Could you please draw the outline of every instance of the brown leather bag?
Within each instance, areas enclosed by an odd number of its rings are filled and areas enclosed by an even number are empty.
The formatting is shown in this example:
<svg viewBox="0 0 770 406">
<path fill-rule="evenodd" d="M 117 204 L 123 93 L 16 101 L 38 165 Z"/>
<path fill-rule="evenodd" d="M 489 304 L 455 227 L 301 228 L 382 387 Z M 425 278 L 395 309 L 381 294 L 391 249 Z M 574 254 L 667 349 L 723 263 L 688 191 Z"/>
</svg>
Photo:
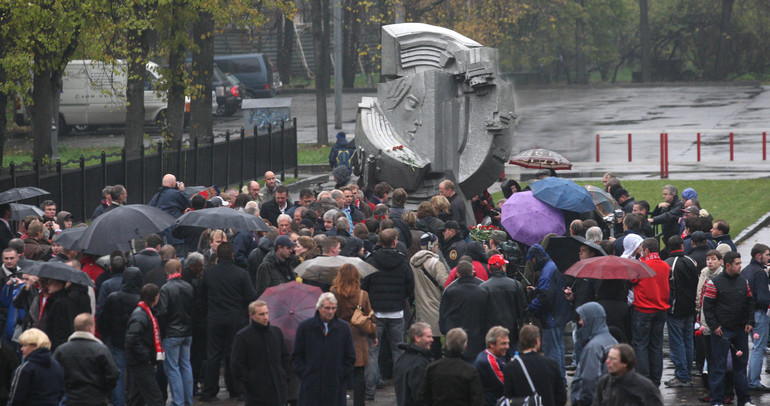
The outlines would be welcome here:
<svg viewBox="0 0 770 406">
<path fill-rule="evenodd" d="M 367 335 L 372 334 L 376 332 L 376 323 L 372 320 L 373 312 L 372 310 L 368 315 L 364 315 L 362 308 L 363 291 L 360 291 L 359 302 L 351 318 L 351 324 L 359 329 Z"/>
</svg>

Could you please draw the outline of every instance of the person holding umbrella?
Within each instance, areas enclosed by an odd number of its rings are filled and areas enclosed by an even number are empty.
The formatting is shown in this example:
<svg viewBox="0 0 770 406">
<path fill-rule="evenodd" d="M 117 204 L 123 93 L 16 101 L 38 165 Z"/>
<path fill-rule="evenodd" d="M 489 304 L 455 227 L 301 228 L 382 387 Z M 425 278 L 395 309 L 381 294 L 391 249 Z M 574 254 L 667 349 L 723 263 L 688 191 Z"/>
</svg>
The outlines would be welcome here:
<svg viewBox="0 0 770 406">
<path fill-rule="evenodd" d="M 41 312 L 41 316 L 37 326 L 51 339 L 51 350 L 55 351 L 59 346 L 67 341 L 70 335 L 74 332 L 73 321 L 77 314 L 76 305 L 65 289 L 66 282 L 60 280 L 45 278 L 41 278 L 40 282 L 44 296 L 46 300 L 40 304 Z"/>
</svg>

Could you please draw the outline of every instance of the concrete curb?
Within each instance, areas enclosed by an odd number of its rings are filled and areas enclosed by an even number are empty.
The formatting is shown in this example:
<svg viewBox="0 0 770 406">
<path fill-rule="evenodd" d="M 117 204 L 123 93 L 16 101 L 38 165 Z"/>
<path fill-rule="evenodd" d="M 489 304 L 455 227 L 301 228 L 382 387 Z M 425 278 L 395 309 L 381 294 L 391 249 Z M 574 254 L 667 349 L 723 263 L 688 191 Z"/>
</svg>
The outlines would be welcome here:
<svg viewBox="0 0 770 406">
<path fill-rule="evenodd" d="M 770 223 L 770 212 L 768 212 L 757 220 L 757 221 L 740 232 L 734 241 L 734 245 L 739 245 L 747 240 L 761 229 L 767 227 Z"/>
</svg>

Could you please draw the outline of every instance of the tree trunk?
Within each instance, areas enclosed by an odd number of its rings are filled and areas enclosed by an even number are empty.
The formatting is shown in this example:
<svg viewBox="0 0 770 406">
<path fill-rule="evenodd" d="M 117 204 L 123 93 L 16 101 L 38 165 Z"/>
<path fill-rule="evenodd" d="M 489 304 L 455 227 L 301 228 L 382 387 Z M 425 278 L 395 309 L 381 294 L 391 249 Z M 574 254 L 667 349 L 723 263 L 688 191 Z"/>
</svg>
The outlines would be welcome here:
<svg viewBox="0 0 770 406">
<path fill-rule="evenodd" d="M 126 100 L 127 104 L 126 119 L 126 129 L 124 141 L 124 148 L 129 157 L 138 157 L 140 153 L 140 148 L 143 142 L 145 110 L 144 95 L 145 81 L 149 78 L 146 70 L 147 56 L 149 50 L 146 39 L 146 34 L 136 29 L 129 29 L 127 35 L 128 49 Z"/>
<path fill-rule="evenodd" d="M 722 0 L 722 5 L 719 32 L 719 36 L 717 42 L 717 49 L 715 55 L 714 73 L 713 78 L 716 80 L 723 80 L 726 78 L 728 71 L 727 55 L 728 51 L 729 38 L 729 29 L 732 12 L 733 10 L 734 0 Z"/>
<path fill-rule="evenodd" d="M 315 93 L 316 101 L 317 143 L 320 147 L 328 143 L 328 124 L 326 100 L 326 93 L 330 83 L 329 76 L 329 53 L 330 49 L 329 38 L 329 0 L 311 0 L 312 28 L 314 48 L 316 89 Z"/>
<path fill-rule="evenodd" d="M 4 148 L 7 135 L 7 114 L 0 114 L 0 167 L 3 167 Z M 6 92 L 0 91 L 0 112 L 5 112 L 6 110 L 9 98 Z M 7 76 L 5 71 L 0 65 L 0 83 L 5 83 Z M 0 47 L 5 44 L 0 43 Z"/>
<path fill-rule="evenodd" d="M 642 82 L 646 83 L 652 80 L 650 30 L 648 20 L 648 0 L 639 0 L 640 14 L 640 35 L 641 55 L 641 66 Z"/>
<path fill-rule="evenodd" d="M 576 83 L 581 84 L 587 84 L 588 80 L 586 72 L 586 60 L 584 48 L 584 22 L 582 16 L 576 19 L 575 38 L 575 53 L 576 75 Z M 583 0 L 576 0 L 581 7 L 581 15 L 582 13 L 582 6 L 584 5 Z"/>
<path fill-rule="evenodd" d="M 193 26 L 193 38 L 199 52 L 193 52 L 192 61 L 192 84 L 195 89 L 203 89 L 191 102 L 190 139 L 204 140 L 213 133 L 213 126 L 211 110 L 212 100 L 211 92 L 212 88 L 214 45 L 213 35 L 214 27 L 213 18 L 210 13 L 202 13 L 200 18 Z"/>
<path fill-rule="evenodd" d="M 31 122 L 32 126 L 33 144 L 33 157 L 42 163 L 43 158 L 51 155 L 52 151 L 51 144 L 51 131 L 53 107 L 52 98 L 51 80 L 52 69 L 49 62 L 43 59 L 41 55 L 36 55 L 35 62 L 38 67 L 33 74 L 33 84 L 31 114 L 32 118 Z"/>
<path fill-rule="evenodd" d="M 184 128 L 185 91 L 184 77 L 185 73 L 185 50 L 178 47 L 170 51 L 169 58 L 169 65 L 170 77 L 168 78 L 171 84 L 168 93 L 168 109 L 167 116 L 168 128 L 170 139 L 166 137 L 164 141 L 171 141 L 169 145 L 175 148 L 182 140 Z"/>
<path fill-rule="evenodd" d="M 280 75 L 282 82 L 287 85 L 291 82 L 291 64 L 295 39 L 294 34 L 294 24 L 292 19 L 286 18 L 285 15 L 282 19 L 282 26 L 278 29 L 280 36 L 278 43 L 279 47 L 277 51 L 277 58 L 276 62 L 278 71 Z"/>
<path fill-rule="evenodd" d="M 343 29 L 342 62 L 343 88 L 354 88 L 355 76 L 358 67 L 358 45 L 360 36 L 359 9 L 357 2 L 352 1 L 347 6 L 343 6 Z"/>
</svg>

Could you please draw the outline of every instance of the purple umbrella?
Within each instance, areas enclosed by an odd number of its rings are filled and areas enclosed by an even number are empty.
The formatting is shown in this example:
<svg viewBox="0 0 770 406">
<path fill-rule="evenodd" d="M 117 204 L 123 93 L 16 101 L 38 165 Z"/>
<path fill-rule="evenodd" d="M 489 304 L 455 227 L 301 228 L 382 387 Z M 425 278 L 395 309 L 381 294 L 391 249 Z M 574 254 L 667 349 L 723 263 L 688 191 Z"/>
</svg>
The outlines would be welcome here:
<svg viewBox="0 0 770 406">
<path fill-rule="evenodd" d="M 514 193 L 502 206 L 502 225 L 514 240 L 529 245 L 540 243 L 543 237 L 550 233 L 554 233 L 562 236 L 566 230 L 563 216 L 560 210 L 549 205 L 534 197 L 531 191 Z"/>
</svg>

